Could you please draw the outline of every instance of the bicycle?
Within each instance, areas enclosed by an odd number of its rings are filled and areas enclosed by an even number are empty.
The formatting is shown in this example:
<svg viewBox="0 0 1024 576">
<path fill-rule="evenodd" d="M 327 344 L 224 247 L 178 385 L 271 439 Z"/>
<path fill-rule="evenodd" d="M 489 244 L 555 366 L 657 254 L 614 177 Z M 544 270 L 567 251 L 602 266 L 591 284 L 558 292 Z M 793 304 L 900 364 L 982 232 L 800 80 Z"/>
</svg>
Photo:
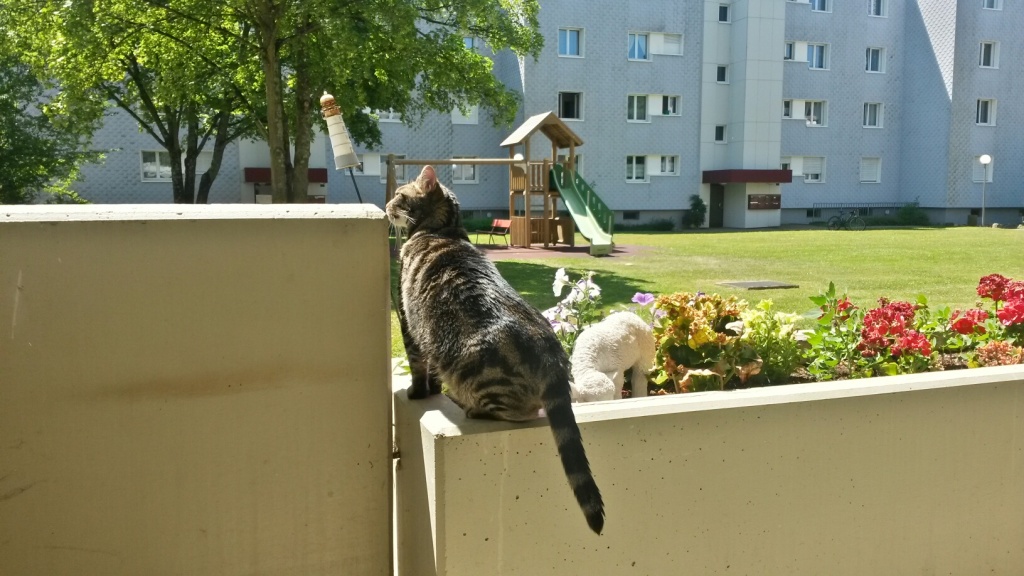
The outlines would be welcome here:
<svg viewBox="0 0 1024 576">
<path fill-rule="evenodd" d="M 839 215 L 831 217 L 827 223 L 828 230 L 837 230 L 841 228 L 854 231 L 863 231 L 866 227 L 866 222 L 858 215 L 858 211 L 854 210 L 849 212 L 840 211 Z"/>
</svg>

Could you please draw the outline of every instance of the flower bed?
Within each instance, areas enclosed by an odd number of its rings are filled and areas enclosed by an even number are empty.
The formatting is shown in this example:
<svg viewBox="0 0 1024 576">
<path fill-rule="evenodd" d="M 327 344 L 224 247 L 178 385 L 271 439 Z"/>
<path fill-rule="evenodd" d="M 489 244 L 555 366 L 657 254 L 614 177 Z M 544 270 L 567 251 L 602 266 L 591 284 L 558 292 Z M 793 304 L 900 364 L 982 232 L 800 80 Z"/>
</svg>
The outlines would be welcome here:
<svg viewBox="0 0 1024 576">
<path fill-rule="evenodd" d="M 976 290 L 980 299 L 973 309 L 932 308 L 923 294 L 914 303 L 880 298 L 874 308 L 856 304 L 830 284 L 824 292 L 809 299 L 821 310 L 810 329 L 797 329 L 804 317 L 775 310 L 770 299 L 751 306 L 745 301 L 712 293 L 636 294 L 632 309 L 650 322 L 657 342 L 656 365 L 650 379 L 648 393 L 663 394 L 927 372 L 938 370 L 1024 363 L 1024 282 L 994 274 L 982 277 Z M 558 305 L 544 312 L 570 355 L 578 333 L 600 319 L 600 290 L 591 271 L 574 283 L 562 268 L 558 271 L 553 288 L 558 297 L 567 286 L 570 292 Z"/>
</svg>

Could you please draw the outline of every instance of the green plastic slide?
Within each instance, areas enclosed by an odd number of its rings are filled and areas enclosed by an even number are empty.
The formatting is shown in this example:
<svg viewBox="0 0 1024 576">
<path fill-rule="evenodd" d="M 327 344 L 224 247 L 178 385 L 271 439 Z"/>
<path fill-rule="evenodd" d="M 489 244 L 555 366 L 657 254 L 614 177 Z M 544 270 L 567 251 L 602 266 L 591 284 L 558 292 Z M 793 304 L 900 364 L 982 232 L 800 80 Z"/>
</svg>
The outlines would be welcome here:
<svg viewBox="0 0 1024 576">
<path fill-rule="evenodd" d="M 564 166 L 556 165 L 552 168 L 550 176 L 552 183 L 559 192 L 562 200 L 574 221 L 576 228 L 590 243 L 590 255 L 597 256 L 610 254 L 614 246 L 612 230 L 614 216 L 612 212 L 578 173 L 572 181 L 564 182 Z"/>
</svg>

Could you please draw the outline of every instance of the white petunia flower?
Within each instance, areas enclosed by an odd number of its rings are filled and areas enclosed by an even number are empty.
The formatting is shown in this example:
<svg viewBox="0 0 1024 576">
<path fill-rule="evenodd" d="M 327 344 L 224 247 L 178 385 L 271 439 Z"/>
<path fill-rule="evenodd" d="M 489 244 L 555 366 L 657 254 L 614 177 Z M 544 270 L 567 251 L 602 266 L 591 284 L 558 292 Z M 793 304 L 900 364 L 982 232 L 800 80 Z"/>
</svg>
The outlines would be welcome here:
<svg viewBox="0 0 1024 576">
<path fill-rule="evenodd" d="M 563 288 L 572 285 L 564 268 L 559 268 L 556 272 L 553 287 L 553 292 L 556 297 L 560 296 Z"/>
</svg>

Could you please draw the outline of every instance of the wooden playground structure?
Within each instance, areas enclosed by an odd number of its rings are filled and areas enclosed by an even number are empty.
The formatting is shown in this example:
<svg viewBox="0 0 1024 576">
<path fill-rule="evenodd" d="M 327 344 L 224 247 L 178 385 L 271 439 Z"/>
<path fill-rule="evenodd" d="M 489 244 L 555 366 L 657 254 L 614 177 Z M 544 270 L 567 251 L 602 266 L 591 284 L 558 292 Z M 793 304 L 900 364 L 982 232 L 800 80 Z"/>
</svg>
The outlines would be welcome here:
<svg viewBox="0 0 1024 576">
<path fill-rule="evenodd" d="M 574 247 L 576 227 L 570 216 L 559 217 L 557 211 L 560 194 L 551 179 L 551 168 L 558 163 L 564 168 L 563 177 L 571 181 L 575 176 L 576 148 L 584 142 L 551 111 L 529 118 L 500 144 L 509 150 L 509 158 L 411 159 L 399 159 L 389 154 L 387 158 L 386 202 L 391 200 L 398 187 L 395 166 L 452 165 L 507 165 L 509 169 L 509 217 L 511 221 L 510 246 L 531 247 L 533 243 L 542 244 L 546 248 L 551 245 L 564 244 Z M 530 138 L 539 130 L 551 143 L 551 156 L 538 160 L 531 160 Z M 541 198 L 540 214 L 534 215 L 534 201 Z M 559 150 L 568 150 L 559 160 Z"/>
</svg>

